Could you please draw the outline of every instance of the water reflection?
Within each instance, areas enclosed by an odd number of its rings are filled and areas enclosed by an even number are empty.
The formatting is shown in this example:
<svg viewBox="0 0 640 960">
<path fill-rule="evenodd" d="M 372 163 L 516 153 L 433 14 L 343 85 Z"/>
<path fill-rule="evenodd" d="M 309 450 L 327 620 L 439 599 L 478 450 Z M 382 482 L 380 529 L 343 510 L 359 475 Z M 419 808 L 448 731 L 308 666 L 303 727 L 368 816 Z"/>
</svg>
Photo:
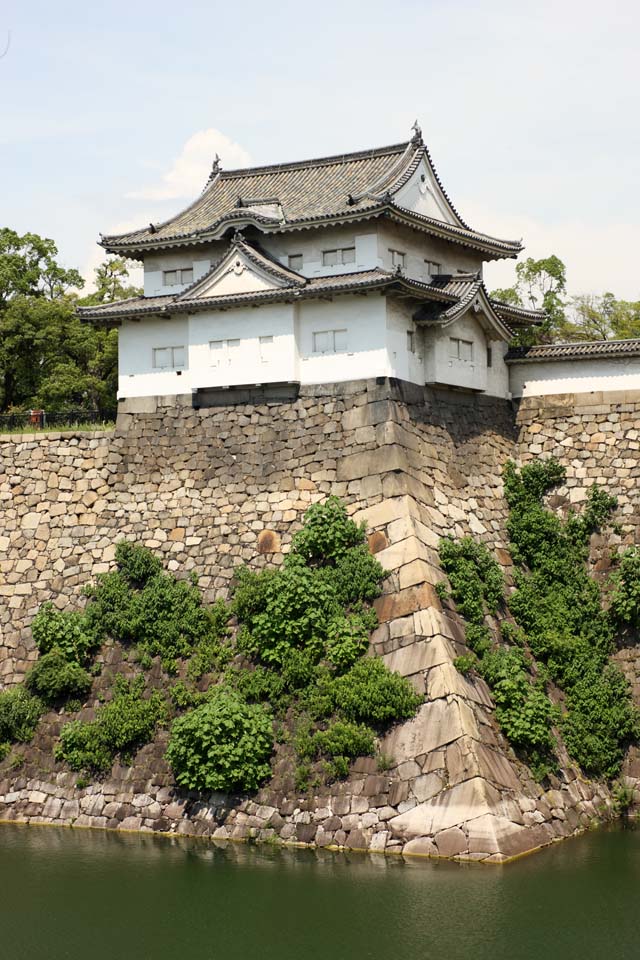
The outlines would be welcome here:
<svg viewBox="0 0 640 960">
<path fill-rule="evenodd" d="M 379 957 L 464 960 L 538 960 L 602 958 L 614 950 L 617 960 L 638 956 L 634 897 L 640 877 L 640 834 L 627 831 L 604 831 L 570 841 L 506 867 L 488 867 L 350 853 L 316 852 L 198 840 L 51 828 L 0 825 L 0 920 L 2 955 L 17 960 L 45 957 L 50 960 L 91 954 L 92 960 L 166 959 L 191 953 L 199 958 L 305 960 Z"/>
</svg>

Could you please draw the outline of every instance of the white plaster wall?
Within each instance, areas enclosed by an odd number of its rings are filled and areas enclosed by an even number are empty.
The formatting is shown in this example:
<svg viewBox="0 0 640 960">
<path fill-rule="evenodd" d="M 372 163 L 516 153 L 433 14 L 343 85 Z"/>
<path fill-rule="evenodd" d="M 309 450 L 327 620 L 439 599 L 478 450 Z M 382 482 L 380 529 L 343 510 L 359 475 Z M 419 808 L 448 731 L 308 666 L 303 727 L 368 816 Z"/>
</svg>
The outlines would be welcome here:
<svg viewBox="0 0 640 960">
<path fill-rule="evenodd" d="M 180 293 L 185 289 L 185 285 L 163 286 L 163 271 L 175 269 L 192 267 L 194 272 L 194 281 L 202 277 L 210 269 L 211 265 L 219 260 L 228 248 L 228 243 L 224 241 L 218 241 L 213 243 L 181 248 L 175 251 L 147 254 L 144 261 L 144 296 L 173 295 Z"/>
<path fill-rule="evenodd" d="M 390 375 L 390 370 L 387 346 L 386 314 L 385 299 L 378 294 L 367 296 L 347 296 L 337 298 L 330 302 L 316 301 L 299 303 L 299 366 L 301 382 L 307 384 L 331 382 Z M 347 349 L 343 353 L 320 355 L 313 354 L 313 333 L 337 329 L 347 331 Z"/>
<path fill-rule="evenodd" d="M 188 364 L 189 325 L 186 317 L 160 319 L 146 318 L 139 321 L 123 321 L 119 331 L 119 378 L 118 397 L 136 397 L 154 395 L 171 395 L 190 392 L 191 386 L 190 372 Z M 153 350 L 154 348 L 184 346 L 187 357 L 187 367 L 179 373 L 175 371 L 158 371 L 153 369 Z"/>
<path fill-rule="evenodd" d="M 453 386 L 485 392 L 488 386 L 486 349 L 487 341 L 484 332 L 478 321 L 467 314 L 444 329 L 437 327 L 425 327 L 425 377 L 427 383 Z M 449 355 L 450 341 L 451 337 L 473 342 L 473 361 L 453 360 Z"/>
<path fill-rule="evenodd" d="M 455 216 L 444 199 L 427 161 L 424 158 L 418 168 L 407 183 L 394 195 L 394 201 L 399 205 L 423 215 L 452 224 L 460 225 L 460 221 Z"/>
<path fill-rule="evenodd" d="M 269 234 L 261 237 L 261 246 L 283 265 L 288 266 L 288 255 L 303 254 L 303 265 L 299 272 L 305 277 L 328 276 L 371 269 L 378 265 L 376 235 L 375 227 L 362 224 L 357 227 L 350 226 L 325 228 L 281 234 Z M 322 262 L 322 251 L 351 246 L 356 246 L 356 259 L 354 263 L 340 264 L 333 266 L 325 266 Z"/>
<path fill-rule="evenodd" d="M 516 363 L 509 365 L 510 381 L 510 389 L 514 397 L 533 396 L 568 393 L 585 393 L 595 391 L 628 390 L 640 390 L 640 358 L 584 358 L 573 360 L 546 362 Z"/>
<path fill-rule="evenodd" d="M 509 345 L 504 341 L 500 340 L 489 340 L 487 344 L 491 348 L 492 358 L 492 366 L 487 368 L 487 379 L 486 392 L 488 395 L 506 398 L 510 398 L 509 368 L 504 360 Z"/>
<path fill-rule="evenodd" d="M 224 311 L 205 312 L 191 315 L 189 321 L 189 342 L 190 384 L 194 388 L 224 385 L 236 385 L 297 380 L 294 328 L 294 306 L 285 304 L 268 304 L 259 308 L 241 307 Z M 239 345 L 230 347 L 225 346 L 213 352 L 210 347 L 210 341 L 240 340 Z M 260 337 L 273 336 L 273 343 L 260 345 Z"/>
<path fill-rule="evenodd" d="M 425 346 L 423 329 L 417 328 L 411 315 L 415 309 L 415 304 L 388 296 L 386 303 L 387 346 L 389 358 L 390 375 L 403 380 L 423 385 L 425 382 L 424 365 Z M 408 332 L 414 332 L 414 340 L 415 352 L 411 353 L 408 348 Z"/>
<path fill-rule="evenodd" d="M 455 244 L 427 236 L 400 224 L 384 221 L 377 227 L 378 264 L 388 270 L 394 270 L 390 248 L 402 251 L 406 253 L 404 275 L 429 283 L 430 277 L 425 260 L 434 261 L 442 265 L 441 274 L 471 273 L 475 274 L 483 269 L 481 254 L 468 251 Z"/>
</svg>

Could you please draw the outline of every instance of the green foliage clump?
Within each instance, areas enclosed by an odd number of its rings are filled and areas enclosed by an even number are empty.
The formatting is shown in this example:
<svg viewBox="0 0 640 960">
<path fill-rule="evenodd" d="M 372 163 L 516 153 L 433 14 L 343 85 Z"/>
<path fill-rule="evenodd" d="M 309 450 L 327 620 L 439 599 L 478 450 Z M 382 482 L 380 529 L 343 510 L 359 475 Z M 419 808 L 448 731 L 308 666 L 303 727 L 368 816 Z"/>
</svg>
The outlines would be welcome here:
<svg viewBox="0 0 640 960">
<path fill-rule="evenodd" d="M 314 760 L 326 757 L 327 771 L 332 778 L 347 776 L 351 761 L 360 756 L 369 756 L 373 754 L 375 745 L 375 734 L 368 726 L 337 718 L 325 728 L 311 732 L 307 730 L 300 731 L 296 739 L 296 751 L 301 760 Z"/>
<path fill-rule="evenodd" d="M 462 675 L 467 676 L 476 667 L 478 662 L 476 657 L 472 654 L 463 654 L 463 655 L 456 657 L 453 662 L 454 666 Z"/>
<path fill-rule="evenodd" d="M 162 571 L 161 563 L 149 550 L 122 540 L 116 547 L 116 571 L 101 575 L 97 583 L 86 591 L 89 599 L 84 616 L 91 632 L 102 641 L 107 636 L 126 645 L 136 645 L 141 653 L 160 657 L 165 668 L 170 672 L 175 672 L 177 660 L 196 652 L 198 657 L 192 672 L 200 675 L 212 666 L 221 650 L 228 615 L 221 601 L 208 609 L 203 605 L 201 596 L 194 581 L 181 581 Z"/>
<path fill-rule="evenodd" d="M 484 544 L 475 541 L 468 536 L 456 542 L 450 538 L 443 539 L 440 544 L 440 560 L 443 568 L 448 575 L 451 586 L 451 592 L 460 613 L 467 621 L 479 625 L 483 624 L 486 612 L 495 613 L 503 602 L 504 584 L 502 572 L 499 565 L 493 558 Z"/>
<path fill-rule="evenodd" d="M 91 770 L 101 773 L 108 772 L 118 754 L 125 760 L 137 749 L 151 739 L 158 724 L 166 716 L 166 704 L 158 691 L 153 691 L 148 697 L 144 697 L 144 677 L 140 676 L 130 682 L 119 676 L 116 680 L 113 699 L 96 710 L 95 720 L 87 722 L 77 720 L 71 721 L 64 726 L 55 753 L 57 759 L 64 760 L 75 770 Z"/>
<path fill-rule="evenodd" d="M 543 678 L 533 683 L 522 650 L 499 648 L 484 654 L 479 662 L 478 669 L 491 688 L 496 707 L 496 717 L 506 737 L 516 750 L 520 750 L 537 776 L 541 776 L 555 767 L 552 757 L 555 744 L 550 728 L 559 716 L 546 693 Z"/>
<path fill-rule="evenodd" d="M 91 686 L 92 679 L 89 673 L 78 663 L 73 660 L 69 661 L 59 648 L 55 647 L 40 656 L 34 667 L 29 672 L 25 681 L 26 687 L 47 703 L 53 703 L 67 697 L 83 697 L 87 693 Z"/>
<path fill-rule="evenodd" d="M 270 774 L 270 759 L 273 749 L 273 723 L 268 711 L 260 705 L 246 703 L 240 696 L 225 688 L 219 686 L 204 704 L 174 721 L 166 756 L 173 770 L 178 784 L 187 788 L 203 791 L 249 791 L 257 789 Z"/>
<path fill-rule="evenodd" d="M 617 625 L 628 627 L 636 631 L 640 630 L 640 549 L 632 547 L 624 551 L 620 559 L 618 572 L 612 577 L 614 588 L 611 598 L 610 613 Z"/>
<path fill-rule="evenodd" d="M 57 648 L 67 661 L 80 664 L 85 661 L 90 651 L 97 645 L 84 614 L 77 612 L 64 612 L 56 609 L 51 602 L 44 602 L 31 623 L 33 638 L 41 654 L 46 654 Z"/>
<path fill-rule="evenodd" d="M 614 648 L 615 626 L 612 618 L 603 608 L 598 584 L 589 574 L 586 566 L 590 536 L 608 520 L 617 502 L 594 484 L 590 489 L 586 504 L 580 516 L 571 512 L 564 522 L 544 506 L 544 495 L 564 478 L 564 470 L 554 459 L 529 465 L 518 472 L 511 462 L 505 467 L 505 492 L 510 510 L 508 528 L 514 555 L 525 568 L 517 571 L 515 592 L 510 599 L 511 610 L 525 633 L 528 645 L 535 658 L 545 664 L 551 677 L 566 693 L 566 710 L 561 725 L 567 749 L 588 774 L 609 778 L 618 772 L 627 744 L 636 735 L 637 719 L 626 680 L 619 670 L 608 662 Z"/>
<path fill-rule="evenodd" d="M 294 537 L 291 550 L 282 568 L 255 573 L 244 569 L 238 570 L 233 609 L 242 625 L 238 641 L 245 652 L 265 664 L 283 666 L 295 650 L 303 650 L 314 663 L 327 658 L 337 670 L 347 670 L 366 649 L 370 632 L 376 624 L 375 614 L 365 604 L 379 594 L 379 585 L 384 573 L 378 562 L 370 555 L 366 546 L 364 530 L 350 519 L 343 504 L 337 498 L 331 497 L 321 504 L 315 504 L 307 511 L 303 528 Z"/>
<path fill-rule="evenodd" d="M 44 705 L 38 697 L 34 696 L 23 686 L 19 685 L 0 694 L 0 743 L 27 742 L 32 739 L 39 720 L 44 710 Z"/>
<path fill-rule="evenodd" d="M 340 714 L 349 720 L 381 727 L 396 721 L 409 718 L 414 715 L 423 699 L 414 691 L 407 679 L 389 670 L 380 658 L 368 657 L 357 661 L 347 673 L 333 679 L 332 691 L 335 707 Z"/>
</svg>

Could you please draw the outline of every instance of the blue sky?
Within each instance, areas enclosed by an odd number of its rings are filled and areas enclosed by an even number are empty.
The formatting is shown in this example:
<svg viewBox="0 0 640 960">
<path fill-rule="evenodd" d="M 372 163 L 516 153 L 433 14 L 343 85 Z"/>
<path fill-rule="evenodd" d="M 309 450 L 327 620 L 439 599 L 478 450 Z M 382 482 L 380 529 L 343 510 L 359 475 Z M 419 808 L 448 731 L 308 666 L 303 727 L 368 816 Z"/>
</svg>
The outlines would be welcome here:
<svg viewBox="0 0 640 960">
<path fill-rule="evenodd" d="M 63 262 L 89 274 L 100 258 L 97 235 L 163 218 L 183 207 L 202 188 L 216 149 L 225 167 L 302 158 L 397 142 L 407 138 L 417 116 L 443 182 L 462 215 L 478 229 L 509 238 L 523 236 L 529 256 L 556 254 L 566 261 L 571 292 L 612 290 L 620 297 L 640 299 L 640 272 L 636 263 L 640 234 L 640 88 L 637 63 L 640 6 L 631 0 L 596 3 L 591 0 L 543 0 L 527 5 L 509 0 L 394 0 L 319 0 L 294 3 L 113 0 L 108 4 L 4 0 L 0 7 L 0 53 L 10 32 L 10 47 L 0 62 L 0 222 L 21 231 L 31 230 L 56 239 Z M 509 282 L 513 265 L 490 266 L 489 285 Z"/>
</svg>

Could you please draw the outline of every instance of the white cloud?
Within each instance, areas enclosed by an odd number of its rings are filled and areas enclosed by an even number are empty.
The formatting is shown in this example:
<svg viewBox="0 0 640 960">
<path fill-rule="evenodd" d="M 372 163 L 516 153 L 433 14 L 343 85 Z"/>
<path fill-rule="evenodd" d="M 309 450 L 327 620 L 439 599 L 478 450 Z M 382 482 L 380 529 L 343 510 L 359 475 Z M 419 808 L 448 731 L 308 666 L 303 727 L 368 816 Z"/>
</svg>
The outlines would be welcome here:
<svg viewBox="0 0 640 960">
<path fill-rule="evenodd" d="M 244 148 L 213 127 L 195 133 L 186 142 L 170 169 L 163 175 L 160 183 L 126 194 L 127 198 L 151 200 L 161 200 L 191 198 L 197 195 L 203 188 L 209 175 L 214 157 L 218 153 L 223 168 L 231 169 L 248 165 L 252 162 L 250 156 Z"/>
</svg>

